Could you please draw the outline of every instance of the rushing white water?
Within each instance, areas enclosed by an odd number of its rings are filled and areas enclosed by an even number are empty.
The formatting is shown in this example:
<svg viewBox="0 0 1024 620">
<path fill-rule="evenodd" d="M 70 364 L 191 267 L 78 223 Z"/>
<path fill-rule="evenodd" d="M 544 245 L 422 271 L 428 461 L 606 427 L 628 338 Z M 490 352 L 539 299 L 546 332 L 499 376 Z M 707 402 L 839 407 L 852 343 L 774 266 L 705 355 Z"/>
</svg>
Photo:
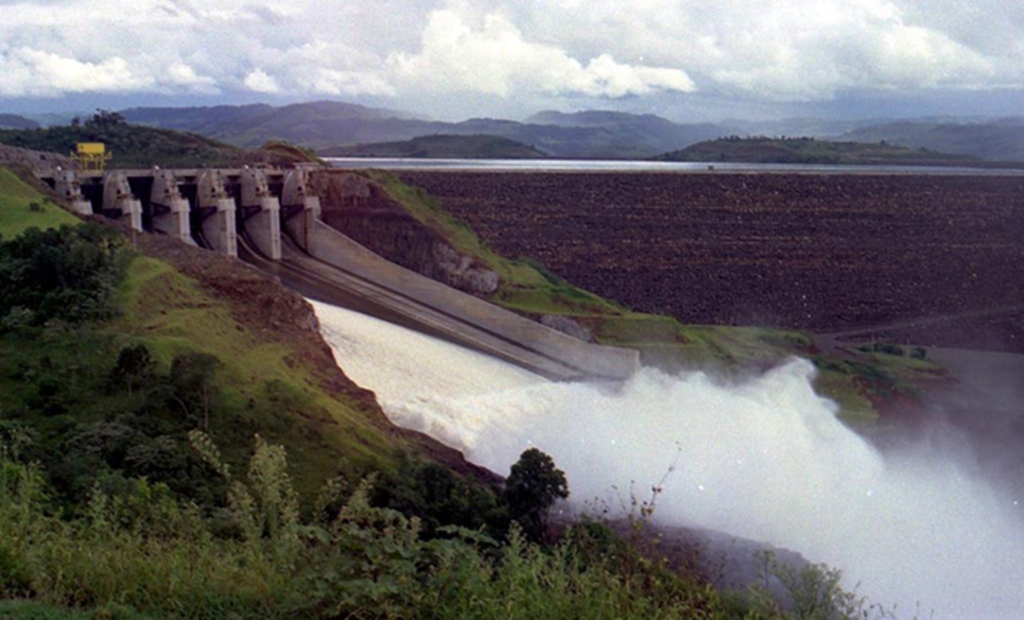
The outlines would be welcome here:
<svg viewBox="0 0 1024 620">
<path fill-rule="evenodd" d="M 1024 528 L 1016 498 L 1000 496 L 957 459 L 922 448 L 905 456 L 882 458 L 871 446 L 836 420 L 834 404 L 812 391 L 813 367 L 800 359 L 743 382 L 721 382 L 700 372 L 672 376 L 647 368 L 622 385 L 553 383 L 494 359 L 353 312 L 315 303 L 324 335 L 345 372 L 359 384 L 375 391 L 386 413 L 395 423 L 422 431 L 465 452 L 468 459 L 502 473 L 531 445 L 546 451 L 567 474 L 575 505 L 628 501 L 632 483 L 642 500 L 670 469 L 655 513 L 661 520 L 713 528 L 799 551 L 809 558 L 844 569 L 847 583 L 875 602 L 913 610 L 919 602 L 925 618 L 932 609 L 939 620 L 1012 620 L 1024 616 Z"/>
</svg>

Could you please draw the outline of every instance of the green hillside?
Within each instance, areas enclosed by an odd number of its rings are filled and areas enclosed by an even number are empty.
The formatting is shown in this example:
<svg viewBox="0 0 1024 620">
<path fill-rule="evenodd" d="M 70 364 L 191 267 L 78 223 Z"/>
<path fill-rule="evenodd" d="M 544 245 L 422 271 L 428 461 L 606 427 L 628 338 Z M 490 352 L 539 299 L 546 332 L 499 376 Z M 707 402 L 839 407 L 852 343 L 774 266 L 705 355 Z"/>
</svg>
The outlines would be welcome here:
<svg viewBox="0 0 1024 620">
<path fill-rule="evenodd" d="M 30 227 L 45 228 L 53 228 L 65 224 L 73 224 L 79 220 L 44 196 L 9 169 L 0 167 L 0 238 L 12 238 L 21 234 Z"/>
<path fill-rule="evenodd" d="M 661 161 L 690 162 L 761 163 L 796 164 L 863 165 L 975 165 L 978 161 L 968 156 L 939 153 L 921 149 L 917 150 L 884 143 L 834 142 L 809 138 L 744 138 L 732 137 L 698 143 L 681 150 L 668 152 L 653 159 Z"/>
<path fill-rule="evenodd" d="M 332 148 L 321 151 L 321 155 L 328 157 L 392 157 L 415 158 L 481 158 L 504 159 L 525 159 L 546 158 L 546 154 L 520 142 L 501 137 L 485 135 L 429 135 L 398 142 L 387 142 Z"/>
<path fill-rule="evenodd" d="M 209 166 L 229 166 L 239 161 L 243 154 L 243 150 L 198 135 L 169 130 L 127 124 L 117 113 L 101 112 L 79 125 L 59 126 L 35 130 L 0 130 L 0 143 L 34 150 L 68 154 L 74 151 L 77 142 L 103 142 L 113 159 L 107 165 L 120 168 L 135 167 L 149 167 L 153 165 L 186 167 Z"/>
<path fill-rule="evenodd" d="M 294 452 L 294 477 L 306 502 L 325 479 L 336 474 L 375 470 L 395 473 L 400 453 L 418 454 L 421 440 L 398 431 L 387 422 L 372 396 L 342 376 L 318 333 L 308 327 L 314 323 L 312 312 L 301 299 L 236 261 L 185 248 L 167 238 L 140 235 L 133 250 L 120 232 L 93 223 L 83 224 L 5 168 L 0 172 L 0 418 L 28 423 L 37 440 L 34 454 L 55 477 L 74 455 L 65 443 L 80 435 L 113 433 L 120 441 L 153 447 L 151 458 L 180 460 L 174 474 L 153 474 L 183 492 L 200 486 L 184 433 L 198 426 L 208 431 L 233 463 L 243 461 L 257 433 Z M 95 455 L 80 454 L 95 480 L 142 474 L 120 456 L 93 462 Z M 146 367 L 134 378 L 119 378 L 128 359 Z M 67 488 L 67 500 L 75 500 L 82 489 Z M 261 314 L 251 313 L 252 304 L 260 304 Z"/>
</svg>

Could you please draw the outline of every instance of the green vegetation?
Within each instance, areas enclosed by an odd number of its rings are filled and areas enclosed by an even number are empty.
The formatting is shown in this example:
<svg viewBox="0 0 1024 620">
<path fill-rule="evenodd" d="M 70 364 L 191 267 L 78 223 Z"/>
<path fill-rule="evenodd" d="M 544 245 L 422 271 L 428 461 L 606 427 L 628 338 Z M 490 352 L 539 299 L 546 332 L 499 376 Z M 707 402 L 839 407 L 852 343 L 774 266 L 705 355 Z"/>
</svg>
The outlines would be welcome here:
<svg viewBox="0 0 1024 620">
<path fill-rule="evenodd" d="M 324 163 L 313 150 L 292 144 L 286 141 L 275 140 L 267 142 L 260 147 L 257 152 L 261 154 L 272 163 L 279 165 L 291 165 L 303 163 Z"/>
<path fill-rule="evenodd" d="M 969 165 L 975 161 L 973 157 L 940 153 L 924 149 L 916 150 L 885 143 L 837 142 L 807 138 L 769 138 L 765 137 L 743 138 L 734 136 L 691 145 L 684 149 L 663 154 L 653 159 L 662 161 L 699 162 L 869 165 Z"/>
<path fill-rule="evenodd" d="M 0 166 L 0 237 L 9 239 L 19 235 L 29 228 L 50 228 L 78 222 L 78 219 L 51 201 L 9 169 Z"/>
<path fill-rule="evenodd" d="M 321 155 L 328 157 L 396 157 L 419 158 L 481 158 L 504 159 L 524 159 L 547 158 L 546 154 L 527 145 L 507 138 L 488 135 L 427 135 L 400 142 L 385 142 L 332 148 L 321 151 Z"/>
<path fill-rule="evenodd" d="M 100 110 L 88 120 L 67 126 L 57 126 L 44 129 L 0 130 L 0 143 L 34 150 L 68 154 L 74 152 L 77 142 L 103 142 L 113 158 L 108 164 L 113 167 L 147 167 L 157 164 L 161 166 L 227 166 L 239 159 L 243 152 L 239 149 L 198 135 L 127 124 L 120 114 Z"/>
<path fill-rule="evenodd" d="M 585 522 L 572 526 L 549 548 L 527 542 L 514 526 L 504 543 L 467 528 L 448 526 L 426 537 L 418 518 L 372 504 L 375 475 L 354 482 L 335 477 L 324 485 L 309 516 L 303 517 L 290 479 L 286 450 L 258 438 L 244 475 L 234 474 L 208 436 L 194 430 L 189 438 L 195 451 L 223 482 L 223 508 L 212 514 L 190 500 L 176 500 L 166 486 L 138 479 L 127 492 L 112 493 L 95 486 L 73 519 L 54 511 L 44 474 L 20 457 L 29 440 L 16 433 L 0 434 L 0 600 L 0 612 L 11 618 L 340 618 L 596 618 L 684 618 L 766 620 L 868 618 L 864 601 L 838 588 L 839 572 L 814 566 L 789 574 L 766 559 L 764 569 L 783 578 L 794 597 L 797 615 L 785 615 L 764 591 L 754 590 L 748 598 L 726 599 L 712 589 L 668 570 L 663 563 L 641 555 L 599 523 Z"/>
<path fill-rule="evenodd" d="M 556 467 L 552 459 L 535 447 L 524 451 L 519 460 L 511 467 L 503 493 L 512 520 L 518 523 L 525 533 L 536 541 L 542 539 L 547 525 L 546 517 L 548 510 L 558 499 L 566 499 L 569 495 L 568 486 L 564 472 Z"/>
<path fill-rule="evenodd" d="M 35 438 L 31 453 L 58 492 L 57 500 L 74 507 L 95 483 L 107 488 L 122 487 L 139 475 L 164 484 L 185 498 L 210 498 L 215 487 L 206 468 L 191 457 L 185 434 L 202 426 L 225 447 L 225 458 L 235 463 L 245 460 L 256 432 L 284 444 L 296 454 L 296 487 L 307 504 L 325 479 L 340 472 L 356 477 L 374 469 L 394 483 L 380 500 L 399 507 L 421 508 L 424 520 L 443 507 L 444 498 L 423 499 L 414 484 L 428 482 L 451 493 L 491 495 L 444 469 L 440 474 L 415 456 L 415 448 L 387 424 L 373 402 L 339 389 L 336 369 L 322 366 L 294 343 L 268 338 L 262 327 L 240 319 L 239 301 L 219 296 L 163 261 L 136 255 L 120 234 L 93 222 L 43 231 L 32 229 L 6 242 L 25 223 L 6 216 L 9 210 L 44 197 L 18 184 L 24 195 L 4 198 L 0 230 L 0 418 L 21 425 Z M 486 514 L 481 508 L 466 524 L 481 525 Z M 64 213 L 51 205 L 43 215 Z M 53 216 L 51 226 L 65 219 Z"/>
</svg>

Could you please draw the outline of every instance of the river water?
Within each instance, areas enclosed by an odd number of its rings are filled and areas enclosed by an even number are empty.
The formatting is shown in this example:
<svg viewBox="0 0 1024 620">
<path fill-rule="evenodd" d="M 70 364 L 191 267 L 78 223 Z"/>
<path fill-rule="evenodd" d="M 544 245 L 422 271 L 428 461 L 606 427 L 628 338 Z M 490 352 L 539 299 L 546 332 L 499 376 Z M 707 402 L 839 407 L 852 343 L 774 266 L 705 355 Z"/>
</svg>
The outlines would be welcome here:
<svg viewBox="0 0 1024 620">
<path fill-rule="evenodd" d="M 477 159 L 372 158 L 326 158 L 332 167 L 347 169 L 370 169 L 438 171 L 519 172 L 672 172 L 703 173 L 726 172 L 826 174 L 908 174 L 919 175 L 1024 176 L 1024 169 L 1006 169 L 923 166 L 825 165 L 791 164 L 763 164 L 664 162 L 640 160 L 571 160 L 541 159 L 537 160 Z"/>
<path fill-rule="evenodd" d="M 922 445 L 885 457 L 837 420 L 835 404 L 813 392 L 813 365 L 797 358 L 761 375 L 729 380 L 698 372 L 671 375 L 645 368 L 623 384 L 551 382 L 504 362 L 341 308 L 314 302 L 324 335 L 343 370 L 359 384 L 376 392 L 388 417 L 397 424 L 422 431 L 464 452 L 468 459 L 503 474 L 523 450 L 533 445 L 550 454 L 568 476 L 572 510 L 617 509 L 634 495 L 645 501 L 653 484 L 663 486 L 654 518 L 669 523 L 709 528 L 799 551 L 808 559 L 842 568 L 846 585 L 886 607 L 898 602 L 902 618 L 923 617 L 954 620 L 1018 620 L 1024 607 L 1024 526 L 1019 499 L 996 491 L 976 474 L 968 457 Z"/>
</svg>

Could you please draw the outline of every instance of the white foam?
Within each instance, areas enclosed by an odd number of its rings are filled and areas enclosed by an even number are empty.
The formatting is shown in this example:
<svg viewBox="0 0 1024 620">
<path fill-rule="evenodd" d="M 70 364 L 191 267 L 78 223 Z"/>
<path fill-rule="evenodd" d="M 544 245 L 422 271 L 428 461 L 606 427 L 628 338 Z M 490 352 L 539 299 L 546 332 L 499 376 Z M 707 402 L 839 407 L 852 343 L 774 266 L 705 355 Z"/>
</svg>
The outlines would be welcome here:
<svg viewBox="0 0 1024 620">
<path fill-rule="evenodd" d="M 813 365 L 800 359 L 741 383 L 723 383 L 699 372 L 672 376 L 647 368 L 622 385 L 553 383 L 502 362 L 347 310 L 315 303 L 324 334 L 344 370 L 359 384 L 376 391 L 386 413 L 396 424 L 424 431 L 447 444 L 463 449 L 468 459 L 504 474 L 525 447 L 536 446 L 550 454 L 568 476 L 573 501 L 579 505 L 598 499 L 614 506 L 629 499 L 631 482 L 642 500 L 673 466 L 658 500 L 657 518 L 707 527 L 789 548 L 844 570 L 847 583 L 876 602 L 913 610 L 917 602 L 941 619 L 1017 619 L 1024 613 L 1024 535 L 1019 508 L 946 456 L 925 452 L 885 460 L 865 441 L 836 420 L 834 404 L 813 392 Z"/>
</svg>

